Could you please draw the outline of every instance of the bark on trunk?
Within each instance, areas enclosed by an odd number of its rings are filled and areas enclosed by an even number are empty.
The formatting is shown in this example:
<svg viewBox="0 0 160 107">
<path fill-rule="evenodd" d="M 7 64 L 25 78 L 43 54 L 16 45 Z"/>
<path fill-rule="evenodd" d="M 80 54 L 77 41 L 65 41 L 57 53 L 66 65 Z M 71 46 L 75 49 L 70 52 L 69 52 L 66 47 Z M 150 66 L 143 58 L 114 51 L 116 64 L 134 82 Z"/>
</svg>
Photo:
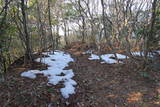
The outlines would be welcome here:
<svg viewBox="0 0 160 107">
<path fill-rule="evenodd" d="M 26 45 L 25 56 L 26 60 L 30 60 L 31 62 L 32 59 L 32 57 L 31 52 L 32 54 L 31 50 L 30 37 L 29 32 L 28 34 L 27 26 L 26 15 L 25 8 L 25 4 L 24 0 L 21 0 L 21 4 L 22 14 L 23 26 L 25 37 L 25 47 Z"/>
</svg>

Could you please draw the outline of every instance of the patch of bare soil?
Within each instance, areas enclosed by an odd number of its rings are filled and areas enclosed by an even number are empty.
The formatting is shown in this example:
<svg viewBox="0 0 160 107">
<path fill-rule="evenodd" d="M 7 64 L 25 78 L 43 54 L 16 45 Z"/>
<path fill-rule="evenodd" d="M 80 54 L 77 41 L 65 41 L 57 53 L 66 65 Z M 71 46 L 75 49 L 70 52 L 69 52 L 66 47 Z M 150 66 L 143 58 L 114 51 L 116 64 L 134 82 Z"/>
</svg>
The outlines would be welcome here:
<svg viewBox="0 0 160 107">
<path fill-rule="evenodd" d="M 155 81 L 151 80 L 152 79 L 142 77 L 136 70 L 136 66 L 132 64 L 128 63 L 124 64 L 102 64 L 101 65 L 99 61 L 89 61 L 88 59 L 88 55 L 75 56 L 75 54 L 73 54 L 74 59 L 75 57 L 75 61 L 74 63 L 70 63 L 70 67 L 72 68 L 75 73 L 75 79 L 78 83 L 76 95 L 70 99 L 70 101 L 74 106 L 72 107 L 159 107 L 160 105 L 160 88 Z M 156 75 L 160 77 L 160 73 Z"/>
</svg>

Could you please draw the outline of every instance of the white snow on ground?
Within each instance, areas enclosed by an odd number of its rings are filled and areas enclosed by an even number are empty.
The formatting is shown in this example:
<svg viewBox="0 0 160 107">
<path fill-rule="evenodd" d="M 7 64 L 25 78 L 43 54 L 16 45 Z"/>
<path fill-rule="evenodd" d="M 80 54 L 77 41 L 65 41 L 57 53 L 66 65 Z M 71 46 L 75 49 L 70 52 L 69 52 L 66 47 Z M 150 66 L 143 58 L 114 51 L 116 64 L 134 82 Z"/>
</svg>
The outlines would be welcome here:
<svg viewBox="0 0 160 107">
<path fill-rule="evenodd" d="M 99 56 L 95 54 L 91 54 L 91 57 L 90 55 L 89 60 L 99 60 L 101 58 Z"/>
<path fill-rule="evenodd" d="M 53 54 L 44 53 L 42 54 L 49 55 L 49 57 L 42 58 L 41 62 L 49 65 L 49 66 L 47 70 L 41 70 L 43 71 L 37 70 L 30 70 L 26 72 L 21 73 L 22 78 L 23 77 L 27 77 L 33 79 L 37 78 L 36 77 L 36 74 L 42 74 L 48 78 L 48 84 L 56 85 L 57 84 L 61 81 L 63 81 L 65 87 L 60 89 L 61 92 L 63 97 L 68 99 L 70 94 L 74 94 L 75 92 L 75 87 L 74 87 L 77 83 L 73 80 L 72 79 L 72 78 L 74 75 L 73 71 L 71 69 L 69 70 L 62 70 L 66 67 L 67 67 L 69 62 L 74 61 L 69 54 L 65 54 L 65 53 L 61 51 L 57 51 Z M 40 62 L 40 58 L 39 58 L 35 60 L 38 62 Z M 62 74 L 64 75 L 61 75 Z"/>
<path fill-rule="evenodd" d="M 92 60 L 98 60 L 102 59 L 104 61 L 100 62 L 103 64 L 104 63 L 114 64 L 112 63 L 117 63 L 117 60 L 111 58 L 111 57 L 115 57 L 114 54 L 107 54 L 101 55 L 99 56 L 95 54 L 91 54 L 91 56 L 87 59 Z M 118 59 L 125 59 L 130 58 L 128 56 L 116 53 Z M 137 56 L 142 56 L 140 55 L 144 56 L 144 53 L 142 52 L 137 52 L 139 51 L 135 52 L 132 52 L 132 55 Z M 153 57 L 153 55 L 152 54 L 148 54 L 148 57 Z M 160 51 L 155 51 L 158 52 L 160 55 Z M 120 61 L 118 62 L 122 63 L 124 62 Z"/>
<path fill-rule="evenodd" d="M 20 75 L 23 77 L 28 77 L 32 79 L 35 79 L 36 77 L 36 75 L 30 71 L 31 72 L 24 72 Z"/>
<path fill-rule="evenodd" d="M 132 55 L 137 56 L 144 56 L 144 52 L 140 52 L 136 51 L 138 52 L 132 52 L 131 51 Z M 150 53 L 149 52 L 148 57 L 152 57 L 154 56 Z M 156 52 L 158 52 L 157 50 Z"/>
<path fill-rule="evenodd" d="M 100 63 L 109 63 L 110 64 L 117 63 L 117 60 L 110 58 L 115 56 L 113 55 L 115 54 L 107 54 L 101 55 L 99 56 L 95 54 L 91 54 L 91 56 L 87 59 L 92 60 L 100 60 L 100 57 L 103 61 Z M 129 58 L 127 56 L 120 54 L 118 54 L 116 53 L 118 59 L 124 59 Z M 122 63 L 121 60 L 120 63 Z"/>
<path fill-rule="evenodd" d="M 109 57 L 113 56 L 113 54 L 104 54 L 106 55 L 101 55 L 102 60 L 105 60 L 103 61 L 110 64 L 117 63 L 117 61 Z"/>
<path fill-rule="evenodd" d="M 92 54 L 92 50 L 86 50 L 88 51 L 81 53 L 84 54 Z"/>
<path fill-rule="evenodd" d="M 123 59 L 130 58 L 128 56 L 116 53 L 118 59 Z"/>
<path fill-rule="evenodd" d="M 155 51 L 159 53 L 157 54 L 160 54 L 160 49 L 159 51 Z"/>
<path fill-rule="evenodd" d="M 140 55 L 144 56 L 143 52 L 132 52 L 131 51 L 132 55 L 137 56 L 142 56 Z"/>
</svg>

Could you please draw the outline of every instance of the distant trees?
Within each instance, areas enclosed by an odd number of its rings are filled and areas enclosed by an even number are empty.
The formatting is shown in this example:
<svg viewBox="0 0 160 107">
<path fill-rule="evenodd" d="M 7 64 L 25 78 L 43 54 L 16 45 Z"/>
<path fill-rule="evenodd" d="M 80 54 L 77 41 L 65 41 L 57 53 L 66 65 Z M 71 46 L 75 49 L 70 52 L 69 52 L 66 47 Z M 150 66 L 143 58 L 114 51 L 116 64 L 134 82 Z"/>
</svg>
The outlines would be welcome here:
<svg viewBox="0 0 160 107">
<path fill-rule="evenodd" d="M 157 32 L 159 32 L 158 28 L 159 24 L 159 1 L 155 0 L 143 0 L 139 1 L 131 0 L 99 0 L 101 1 L 95 0 L 70 0 L 72 4 L 76 10 L 79 14 L 79 18 L 75 18 L 74 20 L 78 20 L 78 25 L 82 28 L 78 31 L 82 31 L 81 35 L 82 39 L 82 42 L 84 37 L 87 37 L 88 34 L 96 40 L 97 40 L 97 37 L 102 39 L 103 41 L 106 40 L 106 45 L 109 45 L 112 49 L 113 51 L 118 49 L 116 48 L 120 48 L 124 50 L 125 50 L 127 54 L 133 57 L 131 50 L 136 47 L 138 49 L 144 52 L 145 54 L 146 59 L 147 57 L 148 52 L 151 52 L 157 48 L 153 47 L 158 47 L 159 43 L 159 37 Z M 85 36 L 83 35 L 86 34 Z M 96 42 L 98 41 L 93 41 Z"/>
<path fill-rule="evenodd" d="M 134 57 L 132 54 L 133 48 L 137 48 L 145 53 L 144 61 L 146 60 L 148 53 L 159 48 L 159 44 L 160 38 L 159 34 L 160 20 L 159 21 L 160 13 L 160 4 L 159 0 L 141 0 L 137 2 L 136 0 L 70 0 L 66 1 L 60 0 L 47 0 L 47 2 L 43 0 L 0 0 L 0 50 L 0 59 L 1 65 L 4 66 L 3 61 L 7 60 L 7 65 L 14 60 L 19 56 L 25 56 L 25 60 L 32 60 L 32 55 L 34 51 L 41 51 L 41 52 L 49 47 L 51 47 L 53 51 L 57 48 L 60 43 L 67 45 L 74 40 L 84 42 L 93 42 L 98 45 L 104 43 L 111 48 L 112 52 L 114 53 L 119 49 L 125 50 L 127 54 Z M 62 33 L 64 35 L 59 35 Z"/>
<path fill-rule="evenodd" d="M 73 14 L 76 15 L 71 17 L 75 17 L 72 19 L 77 20 L 77 21 L 76 25 L 77 23 L 79 27 L 79 33 L 81 36 L 81 42 L 85 42 L 86 34 L 86 18 L 84 10 L 85 12 L 85 10 L 82 4 L 83 0 L 75 0 L 77 1 L 70 0 L 73 6 L 73 8 L 76 12 L 78 14 Z"/>
</svg>

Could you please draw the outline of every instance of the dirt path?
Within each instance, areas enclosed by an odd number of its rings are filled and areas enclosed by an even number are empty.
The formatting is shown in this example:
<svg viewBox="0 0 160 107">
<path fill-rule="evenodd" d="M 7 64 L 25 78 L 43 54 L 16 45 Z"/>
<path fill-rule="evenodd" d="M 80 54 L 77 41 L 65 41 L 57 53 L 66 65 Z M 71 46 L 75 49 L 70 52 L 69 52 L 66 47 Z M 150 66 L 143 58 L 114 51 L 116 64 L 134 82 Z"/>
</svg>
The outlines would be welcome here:
<svg viewBox="0 0 160 107">
<path fill-rule="evenodd" d="M 158 93 L 159 89 L 154 82 L 143 78 L 134 71 L 134 66 L 127 66 L 127 64 L 123 65 L 117 64 L 108 65 L 110 64 L 100 64 L 99 61 L 89 61 L 87 55 L 83 55 L 79 57 L 75 56 L 72 56 L 75 58 L 75 62 L 71 64 L 70 68 L 71 67 L 75 73 L 75 79 L 78 83 L 77 89 L 77 93 L 71 100 L 73 105 L 71 106 L 76 107 L 156 107 L 160 106 L 159 103 L 160 99 L 156 96 L 160 95 Z"/>
</svg>

